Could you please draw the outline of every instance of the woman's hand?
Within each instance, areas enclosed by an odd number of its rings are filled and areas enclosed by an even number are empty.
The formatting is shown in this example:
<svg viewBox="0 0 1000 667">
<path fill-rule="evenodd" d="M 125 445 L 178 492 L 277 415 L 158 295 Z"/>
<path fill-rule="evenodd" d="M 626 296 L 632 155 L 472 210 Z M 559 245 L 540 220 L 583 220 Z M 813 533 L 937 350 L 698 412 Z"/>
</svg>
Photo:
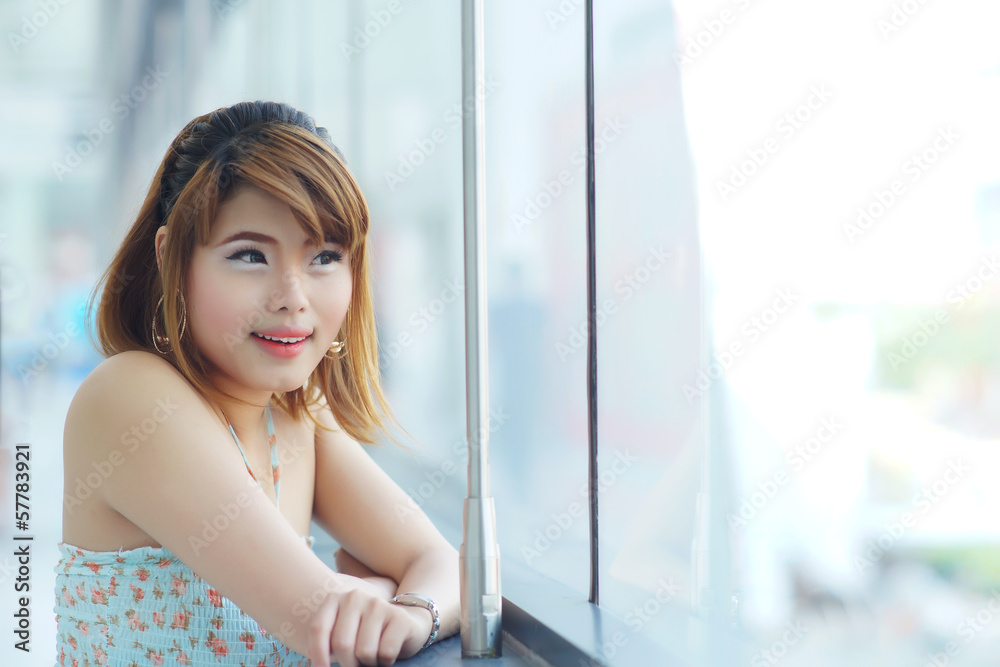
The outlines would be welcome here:
<svg viewBox="0 0 1000 667">
<path fill-rule="evenodd" d="M 316 612 L 309 626 L 309 656 L 315 667 L 323 667 L 335 661 L 344 667 L 391 665 L 399 658 L 407 658 L 418 652 L 431 632 L 433 618 L 425 609 L 394 604 L 382 598 L 366 586 L 329 595 Z"/>
</svg>

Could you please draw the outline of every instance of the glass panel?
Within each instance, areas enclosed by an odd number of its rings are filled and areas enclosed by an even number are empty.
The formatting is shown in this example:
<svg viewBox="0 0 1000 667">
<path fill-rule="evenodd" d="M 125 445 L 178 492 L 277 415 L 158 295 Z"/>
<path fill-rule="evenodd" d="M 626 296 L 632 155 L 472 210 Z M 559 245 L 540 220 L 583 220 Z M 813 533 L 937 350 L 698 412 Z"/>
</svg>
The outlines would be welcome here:
<svg viewBox="0 0 1000 667">
<path fill-rule="evenodd" d="M 828 7 L 794 2 L 684 2 L 678 4 L 683 97 L 697 171 L 701 230 L 715 297 L 709 301 L 714 352 L 703 370 L 714 375 L 709 405 L 731 435 L 731 486 L 711 501 L 726 504 L 734 580 L 740 591 L 739 619 L 745 632 L 741 660 L 755 664 L 833 665 L 877 658 L 879 664 L 991 664 L 998 646 L 994 620 L 996 571 L 983 556 L 996 548 L 992 467 L 997 434 L 991 414 L 996 374 L 989 338 L 995 303 L 993 252 L 996 246 L 997 54 L 993 44 L 1000 16 L 994 3 L 847 2 Z M 743 352 L 723 355 L 736 343 Z"/>
<path fill-rule="evenodd" d="M 601 606 L 621 614 L 630 630 L 619 645 L 605 645 L 604 658 L 612 659 L 633 632 L 642 632 L 689 656 L 691 604 L 701 591 L 692 558 L 716 544 L 695 532 L 700 518 L 705 523 L 709 515 L 697 511 L 702 484 L 706 403 L 684 386 L 695 381 L 707 350 L 703 324 L 705 302 L 694 171 L 679 77 L 672 55 L 675 45 L 675 18 L 669 4 L 634 0 L 622 3 L 596 3 L 594 20 L 597 187 L 597 264 Z M 582 353 L 566 361 L 582 369 L 586 362 Z"/>
<path fill-rule="evenodd" d="M 491 470 L 502 559 L 518 559 L 586 594 L 587 554 L 576 547 L 588 538 L 585 513 L 586 437 L 585 387 L 581 370 L 560 362 L 558 349 L 585 318 L 582 220 L 582 177 L 574 160 L 583 140 L 582 44 L 574 31 L 552 32 L 529 2 L 488 4 L 486 22 L 486 81 L 481 94 L 487 104 L 487 234 L 490 335 Z M 444 5 L 399 15 L 397 36 L 369 47 L 385 51 L 383 59 L 365 61 L 366 170 L 360 175 L 376 218 L 385 379 L 401 421 L 420 444 L 417 461 L 390 447 L 374 453 L 420 506 L 432 514 L 457 545 L 461 540 L 461 508 L 466 489 L 461 178 L 461 122 L 464 106 L 460 89 L 458 13 L 455 7 Z M 445 36 L 428 49 L 425 37 L 430 31 Z"/>
</svg>

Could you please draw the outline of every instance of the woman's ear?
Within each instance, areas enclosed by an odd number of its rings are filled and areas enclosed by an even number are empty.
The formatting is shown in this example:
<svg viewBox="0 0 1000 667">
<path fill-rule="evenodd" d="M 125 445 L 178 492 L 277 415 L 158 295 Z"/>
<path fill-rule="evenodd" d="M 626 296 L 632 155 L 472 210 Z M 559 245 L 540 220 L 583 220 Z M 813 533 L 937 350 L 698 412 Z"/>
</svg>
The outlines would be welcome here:
<svg viewBox="0 0 1000 667">
<path fill-rule="evenodd" d="M 167 227 L 164 225 L 159 227 L 156 233 L 155 240 L 155 256 L 158 269 L 160 269 L 162 264 L 162 257 L 165 247 L 164 243 L 167 235 Z"/>
</svg>

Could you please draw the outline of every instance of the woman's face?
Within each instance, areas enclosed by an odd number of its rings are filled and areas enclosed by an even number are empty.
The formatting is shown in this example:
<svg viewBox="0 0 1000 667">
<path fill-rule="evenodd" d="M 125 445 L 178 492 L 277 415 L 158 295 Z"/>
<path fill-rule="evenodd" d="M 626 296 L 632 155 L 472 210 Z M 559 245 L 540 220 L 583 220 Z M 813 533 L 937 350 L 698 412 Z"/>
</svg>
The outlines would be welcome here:
<svg viewBox="0 0 1000 667">
<path fill-rule="evenodd" d="M 220 209 L 207 246 L 196 246 L 189 269 L 186 298 L 188 327 L 201 353 L 219 369 L 216 379 L 226 391 L 292 391 L 303 385 L 336 338 L 349 306 L 352 288 L 350 261 L 346 249 L 328 239 L 322 246 L 313 245 L 287 205 L 263 190 L 243 185 Z"/>
</svg>

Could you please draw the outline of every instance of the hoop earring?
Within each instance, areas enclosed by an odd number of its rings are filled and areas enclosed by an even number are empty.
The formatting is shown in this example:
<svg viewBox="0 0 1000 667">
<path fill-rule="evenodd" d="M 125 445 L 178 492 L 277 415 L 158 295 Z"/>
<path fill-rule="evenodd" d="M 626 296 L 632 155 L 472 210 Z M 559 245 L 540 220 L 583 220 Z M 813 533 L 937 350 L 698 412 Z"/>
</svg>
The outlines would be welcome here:
<svg viewBox="0 0 1000 667">
<path fill-rule="evenodd" d="M 171 350 L 169 337 L 164 334 L 160 334 L 157 329 L 157 316 L 160 311 L 164 298 L 162 294 L 155 308 L 151 324 L 151 332 L 153 345 L 157 352 L 164 355 L 170 352 Z M 181 301 L 182 315 L 182 320 L 178 340 L 182 338 L 186 328 L 186 304 L 182 294 L 178 291 L 177 293 Z M 161 349 L 161 345 L 167 350 Z"/>
<path fill-rule="evenodd" d="M 327 354 L 323 355 L 326 359 L 337 360 L 343 358 L 346 354 L 345 350 L 346 346 L 346 341 L 333 341 L 330 346 Z M 335 356 L 329 356 L 331 351 Z"/>
</svg>

